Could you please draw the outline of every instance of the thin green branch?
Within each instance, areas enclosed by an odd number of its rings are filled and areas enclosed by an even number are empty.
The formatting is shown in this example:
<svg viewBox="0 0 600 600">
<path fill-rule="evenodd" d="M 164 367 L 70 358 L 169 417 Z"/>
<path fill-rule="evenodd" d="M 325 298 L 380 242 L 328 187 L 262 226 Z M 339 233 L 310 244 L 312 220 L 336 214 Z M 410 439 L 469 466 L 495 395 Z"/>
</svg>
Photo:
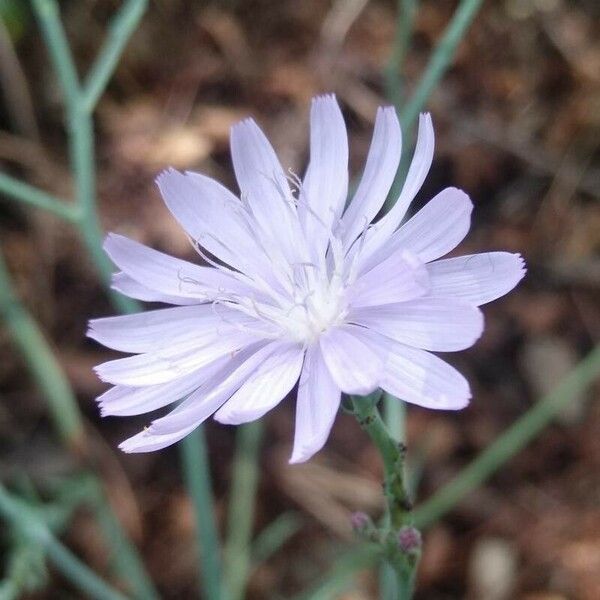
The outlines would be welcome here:
<svg viewBox="0 0 600 600">
<path fill-rule="evenodd" d="M 44 393 L 47 399 L 53 421 L 63 441 L 73 449 L 80 448 L 84 435 L 84 428 L 78 405 L 68 382 L 56 360 L 50 347 L 35 321 L 21 304 L 12 287 L 10 277 L 2 255 L 0 253 L 0 313 L 14 342 L 21 352 L 38 386 Z"/>
<path fill-rule="evenodd" d="M 408 140 L 415 120 L 448 67 L 454 56 L 456 49 L 483 3 L 483 0 L 462 0 L 434 51 L 431 57 L 426 69 L 409 101 L 401 113 L 401 121 L 405 131 Z"/>
<path fill-rule="evenodd" d="M 33 9 L 37 17 L 57 75 L 60 82 L 66 104 L 72 109 L 76 108 L 80 95 L 80 84 L 72 54 L 60 18 L 59 8 L 56 0 L 32 0 Z"/>
<path fill-rule="evenodd" d="M 134 312 L 138 305 L 132 300 L 110 290 L 110 281 L 113 270 L 112 265 L 102 250 L 102 235 L 96 208 L 95 162 L 93 122 L 91 113 L 87 110 L 72 56 L 60 18 L 58 6 L 55 0 L 32 0 L 34 10 L 39 21 L 46 44 L 50 52 L 52 63 L 65 98 L 70 161 L 74 173 L 76 201 L 82 215 L 78 225 L 82 237 L 107 289 L 116 308 L 123 312 Z M 118 21 L 124 15 L 121 11 L 114 20 Z M 115 62 L 118 55 L 108 57 Z M 131 9 L 124 16 L 129 17 Z M 127 26 L 130 19 L 126 19 Z"/>
<path fill-rule="evenodd" d="M 111 22 L 107 38 L 86 78 L 84 86 L 84 105 L 87 112 L 92 113 L 98 101 L 105 89 L 118 63 L 120 57 L 126 45 L 141 19 L 147 7 L 147 0 L 127 0 Z"/>
<path fill-rule="evenodd" d="M 417 0 L 398 0 L 397 5 L 397 18 L 395 34 L 392 49 L 389 60 L 384 71 L 387 97 L 399 111 L 402 99 L 402 74 L 405 58 L 410 45 L 412 33 L 417 6 Z"/>
<path fill-rule="evenodd" d="M 425 527 L 438 520 L 454 507 L 463 497 L 478 487 L 543 431 L 552 420 L 568 403 L 573 397 L 580 394 L 600 377 L 600 344 L 584 358 L 556 388 L 540 400 L 471 463 L 459 472 L 455 479 L 443 487 L 428 500 L 421 504 L 414 513 L 415 523 L 420 527 Z"/>
<path fill-rule="evenodd" d="M 544 396 L 510 427 L 485 451 L 468 466 L 459 472 L 457 477 L 413 511 L 414 525 L 422 529 L 434 523 L 454 508 L 459 501 L 489 478 L 501 467 L 538 436 L 567 405 L 572 398 L 584 392 L 600 377 L 600 346 L 597 346 L 570 372 L 554 390 Z M 335 591 L 341 589 L 359 570 L 368 568 L 376 562 L 377 557 L 358 551 L 352 550 L 342 554 L 330 572 L 307 598 L 331 598 L 333 595 L 319 595 L 322 590 L 326 590 L 336 581 Z"/>
<path fill-rule="evenodd" d="M 54 566 L 74 585 L 86 595 L 97 600 L 126 600 L 124 595 L 113 589 L 95 574 L 55 538 L 42 519 L 38 517 L 34 511 L 26 505 L 11 497 L 0 482 L 0 514 L 18 528 L 24 536 L 44 549 Z"/>
<path fill-rule="evenodd" d="M 20 181 L 4 173 L 0 173 L 0 193 L 35 207 L 49 212 L 69 222 L 76 223 L 79 218 L 79 211 L 77 206 L 70 204 L 35 187 Z"/>
<path fill-rule="evenodd" d="M 376 403 L 372 398 L 352 396 L 351 400 L 354 413 L 361 427 L 369 436 L 377 448 L 383 460 L 385 479 L 385 490 L 390 525 L 395 529 L 407 523 L 411 509 L 411 504 L 404 483 L 403 469 L 404 459 L 404 449 L 398 442 L 391 437 L 379 413 Z"/>
<path fill-rule="evenodd" d="M 252 545 L 251 557 L 253 566 L 257 566 L 267 561 L 273 555 L 293 536 L 298 532 L 301 527 L 302 523 L 300 516 L 293 512 L 285 512 L 266 525 L 262 531 L 257 535 Z"/>
<path fill-rule="evenodd" d="M 254 520 L 255 503 L 258 481 L 258 458 L 262 437 L 263 425 L 262 421 L 256 421 L 239 427 L 236 433 L 236 444 L 232 470 L 227 534 L 224 550 L 225 569 L 224 584 L 228 600 L 240 600 L 244 598 L 246 585 L 250 571 L 251 561 L 250 557 L 252 528 Z"/>
<path fill-rule="evenodd" d="M 381 548 L 375 544 L 361 544 L 360 546 L 341 552 L 326 577 L 325 577 L 307 592 L 299 594 L 292 600 L 332 600 L 337 598 L 351 587 L 353 578 L 357 572 L 374 567 L 381 561 Z"/>
<path fill-rule="evenodd" d="M 419 114 L 424 108 L 427 101 L 447 69 L 454 57 L 456 49 L 483 3 L 483 0 L 461 0 L 459 5 L 431 56 L 427 66 L 407 104 L 399 111 L 404 143 L 404 147 L 408 148 L 411 141 L 415 122 Z M 383 211 L 387 212 L 398 198 L 407 172 L 411 153 L 403 150 L 402 160 L 384 206 Z M 390 100 L 398 107 L 394 86 L 392 86 Z"/>
<path fill-rule="evenodd" d="M 388 393 L 384 391 L 383 395 L 384 415 L 384 422 L 392 438 L 398 442 L 405 442 L 405 407 L 402 401 Z M 388 562 L 383 562 L 381 566 L 379 575 L 380 587 L 380 595 L 383 600 L 393 600 L 398 598 L 398 579 L 394 570 Z M 389 514 L 386 515 L 384 520 L 389 527 Z"/>
<path fill-rule="evenodd" d="M 204 431 L 203 426 L 200 426 L 181 441 L 179 445 L 181 453 L 183 471 L 186 485 L 193 502 L 196 519 L 198 551 L 200 556 L 201 571 L 200 587 L 206 600 L 222 600 L 221 583 L 221 570 L 218 537 L 216 526 L 215 511 Z"/>
<path fill-rule="evenodd" d="M 159 596 L 153 584 L 148 575 L 136 549 L 125 534 L 120 523 L 112 509 L 101 484 L 96 477 L 91 476 L 89 481 L 91 490 L 92 499 L 99 524 L 102 528 L 106 539 L 113 554 L 112 558 L 116 571 L 132 592 L 134 597 L 140 600 L 158 600 Z"/>
</svg>

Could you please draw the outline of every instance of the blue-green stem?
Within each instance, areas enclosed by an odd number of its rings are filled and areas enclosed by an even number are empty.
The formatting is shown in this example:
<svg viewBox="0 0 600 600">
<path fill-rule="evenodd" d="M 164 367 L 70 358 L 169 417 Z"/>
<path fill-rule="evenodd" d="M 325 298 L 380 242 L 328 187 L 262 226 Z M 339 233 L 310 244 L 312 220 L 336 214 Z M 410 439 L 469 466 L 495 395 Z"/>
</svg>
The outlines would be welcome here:
<svg viewBox="0 0 600 600">
<path fill-rule="evenodd" d="M 131 590 L 135 598 L 142 600 L 158 600 L 159 596 L 148 575 L 138 553 L 125 534 L 119 521 L 112 510 L 101 483 L 94 477 L 90 477 L 91 497 L 99 523 L 109 544 L 112 553 L 111 557 L 117 574 Z"/>
<path fill-rule="evenodd" d="M 252 545 L 251 558 L 253 566 L 257 566 L 265 562 L 283 546 L 302 526 L 302 519 L 295 513 L 290 511 L 281 514 L 268 524 L 264 528 L 256 537 Z"/>
<path fill-rule="evenodd" d="M 147 8 L 148 0 L 126 0 L 116 15 L 111 21 L 107 38 L 85 80 L 83 106 L 90 114 L 96 106 L 98 101 L 105 89 L 117 65 L 125 46 L 136 29 Z"/>
<path fill-rule="evenodd" d="M 183 471 L 187 488 L 193 501 L 196 518 L 198 552 L 200 556 L 200 584 L 205 600 L 222 600 L 224 597 L 221 590 L 221 570 L 218 534 L 216 527 L 215 511 L 204 429 L 201 425 L 180 442 Z"/>
<path fill-rule="evenodd" d="M 21 502 L 11 497 L 0 482 L 0 514 L 8 521 L 18 528 L 26 538 L 43 548 L 49 558 L 56 568 L 75 586 L 87 596 L 96 600 L 126 600 L 125 596 L 112 588 L 96 575 L 56 539 L 41 518 L 31 509 Z"/>
<path fill-rule="evenodd" d="M 77 206 L 81 212 L 77 225 L 88 250 L 101 275 L 103 281 L 110 291 L 112 301 L 118 309 L 124 312 L 132 312 L 136 305 L 129 299 L 109 289 L 113 269 L 108 259 L 102 250 L 102 235 L 96 208 L 94 138 L 92 112 L 96 104 L 91 104 L 80 84 L 74 61 L 60 18 L 58 6 L 55 0 L 32 0 L 34 10 L 38 19 L 65 102 L 70 160 L 75 179 L 75 193 Z M 97 100 L 105 85 L 104 77 L 113 71 L 103 66 L 97 79 L 92 79 L 94 98 Z M 117 59 L 111 55 L 109 67 L 114 68 Z M 126 41 L 119 39 L 121 51 Z"/>
<path fill-rule="evenodd" d="M 35 187 L 20 181 L 4 173 L 0 173 L 0 193 L 12 198 L 48 212 L 68 222 L 75 223 L 79 218 L 80 211 L 76 205 L 71 204 L 41 190 Z"/>
<path fill-rule="evenodd" d="M 84 430 L 83 423 L 74 394 L 45 337 L 32 317 L 19 300 L 12 286 L 11 279 L 3 257 L 0 252 L 0 313 L 13 341 L 20 351 L 39 388 L 45 394 L 53 421 L 59 434 L 66 445 L 74 450 L 80 450 L 84 440 Z"/>
<path fill-rule="evenodd" d="M 386 88 L 386 93 L 390 101 L 400 110 L 403 95 L 402 86 L 403 67 L 408 49 L 409 49 L 417 6 L 417 0 L 397 0 L 397 19 L 394 39 L 389 59 L 384 72 Z"/>
<path fill-rule="evenodd" d="M 398 442 L 405 442 L 405 429 L 404 425 L 405 413 L 405 407 L 402 401 L 386 392 L 382 394 L 384 413 L 383 419 L 391 437 Z M 398 579 L 394 570 L 388 562 L 384 561 L 381 566 L 379 575 L 380 581 L 380 595 L 383 600 L 394 600 L 399 597 L 400 592 L 398 589 Z M 386 514 L 384 519 L 389 526 L 389 515 Z"/>
<path fill-rule="evenodd" d="M 258 483 L 258 461 L 263 429 L 262 420 L 239 426 L 236 436 L 235 456 L 233 460 L 227 532 L 224 550 L 225 568 L 224 588 L 227 592 L 227 600 L 242 600 L 245 596 L 245 591 L 251 567 L 251 539 L 254 520 L 255 502 Z"/>
<path fill-rule="evenodd" d="M 69 205 L 31 186 L 19 182 L 5 175 L 0 176 L 1 190 L 17 199 L 47 210 L 77 225 L 82 233 L 93 259 L 102 268 L 106 282 L 110 276 L 110 266 L 100 248 L 101 236 L 95 211 L 95 185 L 92 124 L 91 115 L 83 110 L 77 74 L 59 16 L 57 3 L 52 0 L 33 0 L 33 6 L 39 20 L 65 100 L 72 167 L 76 174 L 76 205 Z M 83 443 L 83 429 L 80 414 L 71 389 L 37 325 L 20 303 L 11 288 L 9 276 L 2 261 L 0 265 L 0 279 L 4 280 L 0 293 L 3 316 L 32 373 L 45 393 L 58 430 L 71 446 Z M 115 554 L 116 561 L 120 571 L 127 574 L 128 582 L 139 598 L 158 598 L 136 551 L 123 532 L 119 523 L 109 509 L 99 483 L 98 504 L 105 506 L 98 514 Z M 131 302 L 118 302 L 123 310 L 131 311 L 136 305 Z"/>
<path fill-rule="evenodd" d="M 386 516 L 378 534 L 382 549 L 382 555 L 386 560 L 387 566 L 382 569 L 380 576 L 382 592 L 381 596 L 386 600 L 394 598 L 409 600 L 412 594 L 405 591 L 411 588 L 417 561 L 401 552 L 397 540 L 397 533 L 401 526 L 412 523 L 411 513 L 412 505 L 404 481 L 404 462 L 406 448 L 390 432 L 380 415 L 377 404 L 381 396 L 380 391 L 365 397 L 351 396 L 352 409 L 361 427 L 369 436 L 378 450 L 384 464 L 384 492 L 386 500 Z"/>
<path fill-rule="evenodd" d="M 588 389 L 600 376 L 600 345 L 593 350 L 550 392 L 543 397 L 491 444 L 485 451 L 459 472 L 454 479 L 413 511 L 414 526 L 425 529 L 446 515 L 468 494 L 481 485 L 542 432 L 573 398 Z M 371 553 L 352 550 L 340 556 L 330 572 L 311 593 L 310 598 L 332 598 L 332 595 L 322 595 L 321 590 L 330 590 L 331 582 L 335 579 L 337 589 L 341 589 L 356 572 L 372 566 L 375 560 Z"/>
<path fill-rule="evenodd" d="M 456 49 L 483 3 L 483 0 L 461 0 L 455 12 L 442 37 L 438 43 L 418 84 L 410 99 L 401 112 L 401 120 L 407 138 L 409 138 L 416 119 L 453 59 Z"/>
<path fill-rule="evenodd" d="M 453 508 L 462 498 L 482 484 L 504 464 L 519 452 L 533 439 L 541 433 L 544 429 L 572 398 L 580 394 L 600 377 L 600 344 L 582 360 L 561 383 L 539 401 L 501 435 L 451 481 L 416 509 L 414 513 L 415 524 L 419 527 L 425 527 L 438 520 Z"/>
<path fill-rule="evenodd" d="M 401 107 L 396 102 L 399 83 L 387 89 L 393 93 L 389 100 L 394 102 L 399 112 L 403 132 L 404 148 L 408 148 L 412 138 L 414 125 L 419 114 L 424 108 L 432 93 L 445 73 L 454 57 L 456 49 L 483 3 L 483 0 L 461 0 L 451 20 L 434 50 L 425 70 L 408 102 Z M 401 163 L 384 207 L 384 211 L 389 210 L 398 197 L 407 171 L 411 153 L 405 150 L 403 153 Z"/>
<path fill-rule="evenodd" d="M 72 57 L 60 20 L 55 0 L 34 0 L 34 4 L 53 63 L 63 90 L 67 112 L 70 159 L 76 182 L 76 194 L 81 216 L 78 226 L 92 261 L 106 286 L 110 283 L 112 268 L 102 248 L 102 233 L 97 216 L 94 159 L 94 139 L 92 113 L 116 65 L 119 56 L 141 17 L 147 4 L 147 0 L 128 0 L 111 23 L 108 37 L 91 70 L 83 90 L 79 84 Z M 201 547 L 210 549 L 210 555 L 218 559 L 218 546 L 215 532 L 214 513 L 205 509 L 204 500 L 208 497 L 205 492 L 211 488 L 207 461 L 202 459 L 202 454 L 194 451 L 203 448 L 202 432 L 198 432 L 195 437 L 190 437 L 183 441 L 183 456 L 198 457 L 198 464 L 186 463 L 186 476 L 194 503 Z M 111 298 L 120 312 L 129 313 L 140 309 L 136 302 L 113 292 Z M 210 591 L 218 588 L 214 582 L 219 577 L 218 569 L 204 569 L 204 576 Z"/>
</svg>

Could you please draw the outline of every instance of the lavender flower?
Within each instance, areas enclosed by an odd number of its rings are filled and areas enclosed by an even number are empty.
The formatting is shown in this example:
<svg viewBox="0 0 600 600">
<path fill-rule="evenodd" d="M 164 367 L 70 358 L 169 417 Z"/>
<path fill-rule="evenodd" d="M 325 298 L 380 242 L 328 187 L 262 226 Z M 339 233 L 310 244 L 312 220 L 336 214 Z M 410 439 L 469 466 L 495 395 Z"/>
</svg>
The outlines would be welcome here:
<svg viewBox="0 0 600 600">
<path fill-rule="evenodd" d="M 306 461 L 325 444 L 339 407 L 341 393 L 366 394 L 380 387 L 407 402 L 434 409 L 461 410 L 470 400 L 469 384 L 458 371 L 430 352 L 458 351 L 470 347 L 483 332 L 483 316 L 478 306 L 508 293 L 525 274 L 520 255 L 496 252 L 438 260 L 461 242 L 469 230 L 472 203 L 463 191 L 447 187 L 405 223 L 401 223 L 431 166 L 435 138 L 429 114 L 420 115 L 416 148 L 403 189 L 391 211 L 372 224 L 388 194 L 401 157 L 401 129 L 393 107 L 379 108 L 364 174 L 350 204 L 345 208 L 348 186 L 348 150 L 346 126 L 334 95 L 314 98 L 311 109 L 310 161 L 304 180 L 284 172 L 269 142 L 255 122 L 247 119 L 231 128 L 231 152 L 241 198 L 206 176 L 167 170 L 156 179 L 166 204 L 210 266 L 201 266 L 171 257 L 114 233 L 107 237 L 104 248 L 121 271 L 114 276 L 113 288 L 132 298 L 176 305 L 143 313 L 91 320 L 88 335 L 111 349 L 135 354 L 97 366 L 98 377 L 115 386 L 98 398 L 102 415 L 136 415 L 159 409 L 184 398 L 173 410 L 119 446 L 128 453 L 159 450 L 183 438 L 211 415 L 221 423 L 238 424 L 256 420 L 278 404 L 299 381 L 292 463 Z"/>
</svg>

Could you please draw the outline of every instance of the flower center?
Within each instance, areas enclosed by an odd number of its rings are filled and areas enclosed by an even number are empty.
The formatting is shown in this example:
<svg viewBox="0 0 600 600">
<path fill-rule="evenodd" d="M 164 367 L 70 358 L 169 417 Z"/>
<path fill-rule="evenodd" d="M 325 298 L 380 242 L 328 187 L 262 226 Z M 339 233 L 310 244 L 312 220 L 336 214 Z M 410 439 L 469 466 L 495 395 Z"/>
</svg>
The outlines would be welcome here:
<svg viewBox="0 0 600 600">
<path fill-rule="evenodd" d="M 313 342 L 323 333 L 331 327 L 342 323 L 347 313 L 343 290 L 330 290 L 312 290 L 302 301 L 292 305 L 279 324 L 288 336 L 295 341 L 309 344 Z"/>
</svg>

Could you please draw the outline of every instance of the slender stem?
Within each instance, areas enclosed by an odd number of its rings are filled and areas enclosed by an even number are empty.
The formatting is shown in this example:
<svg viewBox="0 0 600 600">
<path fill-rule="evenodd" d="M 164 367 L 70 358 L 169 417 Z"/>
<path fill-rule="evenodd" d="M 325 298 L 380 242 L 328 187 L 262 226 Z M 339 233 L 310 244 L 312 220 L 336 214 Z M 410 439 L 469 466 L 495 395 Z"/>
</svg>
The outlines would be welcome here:
<svg viewBox="0 0 600 600">
<path fill-rule="evenodd" d="M 402 112 L 401 119 L 408 138 L 415 120 L 448 67 L 454 56 L 456 49 L 483 3 L 483 0 L 461 0 L 457 9 L 432 55 L 426 69 L 409 101 Z"/>
<path fill-rule="evenodd" d="M 102 236 L 98 221 L 95 202 L 96 196 L 95 184 L 93 124 L 91 115 L 85 110 L 83 97 L 71 52 L 61 22 L 57 3 L 53 0 L 32 0 L 53 65 L 64 95 L 66 111 L 71 166 L 74 172 L 76 184 L 77 220 L 73 220 L 78 227 L 94 263 L 100 272 L 105 283 L 109 282 L 112 269 L 101 248 Z M 107 507 L 99 516 L 110 533 L 108 540 L 115 553 L 115 558 L 121 572 L 126 572 L 131 585 L 140 598 L 158 598 L 134 546 L 130 544 L 117 519 Z M 124 312 L 131 312 L 137 308 L 137 303 L 114 293 L 112 298 L 118 309 Z M 34 343 L 22 349 L 25 355 L 34 351 L 40 344 Z M 40 377 L 47 377 L 46 371 L 51 360 L 41 365 Z M 72 397 L 72 393 L 69 389 L 61 392 L 64 398 Z M 30 199 L 34 197 L 32 189 L 25 189 Z M 47 379 L 43 384 L 43 389 L 49 394 Z"/>
<path fill-rule="evenodd" d="M 201 425 L 181 441 L 180 446 L 184 476 L 187 488 L 194 504 L 196 518 L 197 536 L 201 567 L 201 580 L 200 585 L 204 592 L 205 600 L 219 600 L 223 598 L 221 591 L 221 572 L 218 537 L 216 526 L 214 505 L 204 430 Z"/>
<path fill-rule="evenodd" d="M 159 596 L 151 581 L 135 548 L 125 534 L 119 521 L 112 510 L 101 484 L 95 477 L 90 477 L 90 483 L 93 492 L 92 496 L 96 514 L 107 540 L 109 540 L 115 567 L 119 576 L 124 579 L 136 598 L 140 600 L 158 600 Z"/>
<path fill-rule="evenodd" d="M 20 181 L 4 173 L 0 173 L 0 193 L 4 194 L 17 200 L 49 212 L 67 221 L 74 223 L 78 220 L 79 216 L 78 208 L 74 205 L 70 204 L 35 187 Z"/>
<path fill-rule="evenodd" d="M 109 291 L 113 305 L 121 312 L 130 313 L 140 309 L 137 302 L 110 289 L 110 284 L 113 271 L 112 265 L 102 248 L 103 235 L 99 222 L 96 205 L 95 161 L 93 123 L 92 116 L 77 105 L 73 110 L 69 110 L 69 147 L 72 167 L 75 175 L 77 200 L 82 212 L 82 217 L 79 223 L 79 229 L 85 244 L 105 286 Z"/>
<path fill-rule="evenodd" d="M 383 393 L 384 415 L 384 422 L 392 438 L 398 442 L 405 440 L 404 422 L 405 412 L 404 402 L 386 392 Z M 380 584 L 380 594 L 383 600 L 393 600 L 399 597 L 398 580 L 396 573 L 390 564 L 387 561 L 382 563 L 379 576 Z M 389 526 L 390 516 L 386 513 L 384 521 L 386 526 Z"/>
<path fill-rule="evenodd" d="M 105 284 L 109 290 L 112 267 L 101 247 L 102 233 L 99 225 L 96 206 L 94 138 L 92 117 L 85 104 L 85 98 L 80 86 L 73 59 L 60 18 L 58 6 L 55 0 L 32 0 L 53 65 L 65 98 L 70 160 L 75 178 L 77 203 L 81 211 L 81 218 L 78 223 L 80 232 Z M 123 312 L 134 312 L 138 304 L 115 292 L 110 291 L 111 298 L 116 308 Z"/>
<path fill-rule="evenodd" d="M 443 35 L 432 54 L 424 73 L 420 79 L 414 92 L 408 102 L 400 112 L 400 118 L 406 147 L 408 147 L 412 136 L 414 124 L 419 114 L 423 109 L 431 94 L 445 73 L 453 58 L 457 47 L 481 7 L 483 0 L 461 0 L 461 1 Z M 411 153 L 404 151 L 402 160 L 384 206 L 384 211 L 389 210 L 399 196 L 408 168 Z M 395 102 L 395 96 L 390 96 L 390 100 Z"/>
<path fill-rule="evenodd" d="M 381 548 L 375 544 L 361 544 L 360 546 L 341 552 L 327 575 L 307 592 L 295 596 L 292 600 L 329 600 L 340 597 L 340 595 L 351 587 L 351 579 L 357 571 L 368 569 L 377 565 L 381 559 Z"/>
<path fill-rule="evenodd" d="M 380 415 L 375 402 L 369 397 L 364 398 L 353 396 L 351 399 L 354 412 L 362 428 L 369 436 L 377 448 L 382 458 L 384 464 L 385 484 L 385 491 L 391 526 L 396 529 L 408 522 L 411 509 L 411 504 L 404 483 L 403 473 L 404 447 L 391 437 Z"/>
<path fill-rule="evenodd" d="M 108 35 L 93 65 L 87 75 L 84 87 L 84 107 L 87 112 L 92 112 L 105 89 L 117 65 L 124 48 L 138 25 L 148 5 L 148 0 L 127 0 L 110 23 Z"/>
<path fill-rule="evenodd" d="M 228 517 L 228 527 L 224 551 L 225 563 L 225 585 L 228 600 L 242 600 L 245 596 L 245 590 L 251 566 L 251 539 L 254 516 L 255 503 L 258 481 L 258 459 L 263 427 L 262 421 L 257 421 L 239 426 L 236 436 L 236 445 L 232 471 L 232 481 Z"/>
<path fill-rule="evenodd" d="M 84 428 L 80 412 L 70 386 L 42 332 L 35 321 L 21 304 L 13 290 L 10 277 L 2 255 L 0 253 L 0 313 L 14 342 L 21 352 L 38 386 L 44 393 L 47 399 L 53 421 L 63 441 L 72 449 L 79 449 L 84 439 Z"/>
<path fill-rule="evenodd" d="M 388 98 L 396 107 L 398 111 L 400 110 L 402 95 L 402 73 L 404 61 L 409 48 L 417 5 L 417 0 L 398 0 L 397 5 L 397 20 L 394 40 L 390 57 L 385 69 L 384 73 L 386 85 L 386 91 Z"/>
<path fill-rule="evenodd" d="M 56 74 L 60 82 L 66 105 L 72 109 L 76 107 L 80 94 L 80 87 L 77 72 L 70 48 L 63 28 L 61 23 L 58 5 L 55 0 L 32 0 L 33 7 L 39 21 L 46 44 L 49 50 Z"/>
<path fill-rule="evenodd" d="M 21 502 L 12 498 L 0 482 L 0 514 L 14 525 L 30 540 L 43 548 L 52 562 L 58 570 L 86 595 L 97 600 L 126 600 L 124 595 L 113 589 L 95 574 L 55 538 L 41 518 L 38 517 L 34 511 Z"/>
<path fill-rule="evenodd" d="M 449 511 L 467 494 L 478 487 L 506 462 L 521 450 L 547 426 L 555 416 L 574 396 L 580 394 L 600 376 L 600 344 L 584 358 L 558 386 L 539 401 L 524 415 L 510 427 L 490 446 L 456 476 L 456 478 L 442 488 L 414 512 L 415 521 L 421 528 L 436 521 Z"/>
<path fill-rule="evenodd" d="M 253 565 L 257 566 L 265 562 L 274 554 L 301 528 L 302 522 L 301 518 L 295 513 L 291 512 L 285 512 L 269 523 L 256 537 L 253 542 L 251 556 Z"/>
</svg>

